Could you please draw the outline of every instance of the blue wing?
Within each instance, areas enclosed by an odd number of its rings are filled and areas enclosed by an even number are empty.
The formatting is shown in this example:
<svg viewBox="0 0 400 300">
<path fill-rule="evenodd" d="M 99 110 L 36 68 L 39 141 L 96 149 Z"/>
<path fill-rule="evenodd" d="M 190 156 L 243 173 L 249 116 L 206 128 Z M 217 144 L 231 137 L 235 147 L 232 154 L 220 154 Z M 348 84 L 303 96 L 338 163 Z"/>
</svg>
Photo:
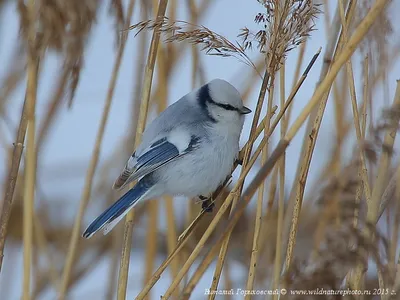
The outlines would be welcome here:
<svg viewBox="0 0 400 300">
<path fill-rule="evenodd" d="M 152 144 L 149 150 L 139 157 L 138 156 L 137 161 L 135 173 L 138 178 L 153 171 L 162 165 L 168 162 L 179 155 L 179 151 L 175 145 L 169 142 L 165 139 L 164 141 L 158 141 Z"/>
<path fill-rule="evenodd" d="M 152 143 L 147 151 L 146 151 L 136 158 L 135 152 L 128 161 L 123 171 L 115 182 L 113 188 L 116 189 L 121 189 L 129 183 L 154 171 L 169 162 L 192 151 L 201 139 L 192 135 L 189 143 L 184 151 L 180 152 L 176 146 L 164 137 Z"/>
</svg>

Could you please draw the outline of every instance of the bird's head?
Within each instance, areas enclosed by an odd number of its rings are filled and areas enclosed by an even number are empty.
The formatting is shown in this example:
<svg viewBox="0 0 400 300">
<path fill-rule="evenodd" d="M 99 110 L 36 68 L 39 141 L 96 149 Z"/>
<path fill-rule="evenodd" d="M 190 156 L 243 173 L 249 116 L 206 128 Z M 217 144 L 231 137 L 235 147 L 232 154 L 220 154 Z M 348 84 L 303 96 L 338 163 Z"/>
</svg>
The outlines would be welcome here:
<svg viewBox="0 0 400 300">
<path fill-rule="evenodd" d="M 231 84 L 224 80 L 220 79 L 214 79 L 199 89 L 198 94 L 198 98 L 214 123 L 218 123 L 232 125 L 236 124 L 241 128 L 244 122 L 244 115 L 249 113 L 252 111 L 243 105 L 242 99 L 239 92 Z"/>
</svg>

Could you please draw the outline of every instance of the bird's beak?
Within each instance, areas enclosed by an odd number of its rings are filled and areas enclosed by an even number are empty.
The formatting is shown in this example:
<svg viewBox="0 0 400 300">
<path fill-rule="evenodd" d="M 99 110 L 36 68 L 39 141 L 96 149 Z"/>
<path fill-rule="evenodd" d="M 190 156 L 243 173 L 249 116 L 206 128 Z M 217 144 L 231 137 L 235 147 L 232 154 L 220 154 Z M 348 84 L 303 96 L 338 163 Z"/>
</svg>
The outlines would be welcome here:
<svg viewBox="0 0 400 300">
<path fill-rule="evenodd" d="M 242 114 L 248 114 L 252 112 L 250 109 L 244 106 L 240 109 L 239 108 L 239 113 Z"/>
</svg>

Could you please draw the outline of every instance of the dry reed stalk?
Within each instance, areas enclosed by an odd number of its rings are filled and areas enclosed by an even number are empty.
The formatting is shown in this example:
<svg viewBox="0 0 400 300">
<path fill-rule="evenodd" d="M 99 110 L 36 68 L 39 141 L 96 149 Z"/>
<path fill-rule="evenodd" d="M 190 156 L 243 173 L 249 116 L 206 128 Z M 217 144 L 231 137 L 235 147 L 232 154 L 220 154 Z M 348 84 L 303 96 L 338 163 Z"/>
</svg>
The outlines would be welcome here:
<svg viewBox="0 0 400 300">
<path fill-rule="evenodd" d="M 296 201 L 294 207 L 293 216 L 295 216 L 296 223 L 297 223 L 304 195 L 305 181 L 307 177 L 311 161 L 312 154 L 315 146 L 316 138 L 318 132 L 314 130 L 317 126 L 319 130 L 320 123 L 322 119 L 322 115 L 326 106 L 326 102 L 329 94 L 327 93 L 324 98 L 322 103 L 317 113 L 316 123 L 313 124 L 313 128 L 309 137 L 311 145 L 308 145 L 307 151 L 304 157 L 306 161 L 306 166 L 301 169 L 297 169 L 300 171 L 299 176 L 299 182 L 301 182 L 301 185 L 297 185 Z M 323 172 L 324 176 L 327 174 L 332 172 L 332 169 L 336 174 L 339 170 L 339 166 L 338 162 L 340 155 L 340 147 L 339 149 L 340 141 L 340 137 L 338 137 L 338 141 L 339 145 L 335 146 L 335 151 L 332 158 L 330 162 L 327 166 L 325 172 Z M 323 216 L 320 220 L 319 229 L 323 228 L 326 222 Z M 294 247 L 294 240 L 290 240 L 288 248 L 291 253 Z M 317 237 L 323 237 L 324 236 L 316 234 L 316 246 L 319 242 Z M 294 228 L 292 223 L 291 232 L 292 234 Z M 329 212 L 329 207 L 325 209 Z M 297 183 L 297 178 L 296 180 L 294 183 Z M 335 101 L 337 98 L 335 95 Z M 336 201 L 338 200 L 336 197 Z"/>
<path fill-rule="evenodd" d="M 165 199 L 166 211 L 165 211 L 167 219 L 167 243 L 168 253 L 169 255 L 173 253 L 178 237 L 176 229 L 175 220 L 175 213 L 173 203 L 173 198 L 169 196 L 166 196 Z M 173 279 L 177 274 L 178 274 L 180 262 L 180 258 L 178 255 L 176 258 L 171 261 L 171 275 Z M 176 294 L 177 295 L 179 291 L 177 291 Z"/>
<path fill-rule="evenodd" d="M 144 278 L 144 284 L 151 278 L 153 271 L 157 253 L 158 225 L 158 215 L 159 205 L 158 201 L 152 200 L 147 205 L 148 216 L 149 216 L 148 220 L 146 248 L 146 258 Z M 168 86 L 165 69 L 165 52 L 162 46 L 163 45 L 159 45 L 157 50 L 158 62 L 157 60 L 158 74 L 158 83 L 159 88 L 156 93 L 157 105 L 157 115 L 167 108 L 167 101 L 168 93 L 167 86 Z M 157 1 L 153 1 L 153 12 L 155 16 L 158 12 L 154 10 L 157 6 Z M 147 295 L 147 299 L 151 299 L 151 294 Z"/>
<path fill-rule="evenodd" d="M 277 235 L 276 239 L 274 271 L 273 290 L 279 288 L 279 279 L 281 271 L 281 258 L 282 236 L 282 232 L 284 212 L 285 190 L 285 153 L 281 157 L 279 172 L 279 191 L 278 214 L 278 218 Z M 285 100 L 285 63 L 280 72 L 280 77 L 281 97 L 280 106 L 283 107 Z M 284 138 L 288 124 L 287 119 L 284 114 L 282 118 L 281 129 L 281 139 Z M 277 299 L 277 295 L 274 295 L 274 299 Z"/>
<path fill-rule="evenodd" d="M 108 284 L 106 292 L 105 299 L 109 300 L 113 300 L 114 298 L 117 280 L 118 268 L 119 251 L 119 247 L 122 241 L 122 232 L 118 230 L 116 230 L 112 232 L 111 233 L 112 240 L 111 251 L 110 268 L 108 280 Z"/>
<path fill-rule="evenodd" d="M 370 87 L 369 82 L 369 57 L 367 54 L 364 61 L 364 71 L 363 69 L 364 75 L 363 96 L 363 101 L 361 111 L 362 120 L 361 121 L 361 126 L 362 136 L 364 140 L 366 135 L 367 116 L 367 112 L 368 98 Z"/>
<path fill-rule="evenodd" d="M 140 109 L 135 140 L 135 146 L 139 145 L 141 140 L 141 135 L 145 128 L 151 92 L 151 88 L 156 58 L 160 37 L 160 33 L 156 30 L 154 30 L 149 50 L 145 71 L 141 97 Z M 131 250 L 134 210 L 131 210 L 127 215 L 125 222 L 124 231 L 122 251 L 120 265 L 119 277 L 118 282 L 117 299 L 121 300 L 126 298 L 126 293 L 128 276 L 130 255 Z M 166 11 L 168 0 L 160 0 L 159 3 L 157 15 L 157 19 L 160 19 L 164 17 Z"/>
<path fill-rule="evenodd" d="M 35 87 L 28 87 L 29 93 L 33 94 L 27 97 L 29 98 L 31 108 L 28 108 L 27 119 L 28 119 L 27 136 L 26 168 L 25 169 L 26 174 L 25 178 L 24 201 L 23 228 L 24 260 L 24 266 L 23 289 L 22 287 L 23 294 L 22 299 L 26 300 L 30 299 L 30 289 L 31 265 L 33 246 L 33 223 L 34 209 L 35 179 L 36 175 L 35 144 L 35 115 L 36 88 L 35 83 L 29 83 Z M 32 72 L 31 70 L 27 72 Z M 34 80 L 34 78 L 29 80 Z"/>
<path fill-rule="evenodd" d="M 7 184 L 5 188 L 5 194 L 2 207 L 0 221 L 0 273 L 2 268 L 4 254 L 5 240 L 7 235 L 7 231 L 8 223 L 10 216 L 12 206 L 14 193 L 16 183 L 23 150 L 26 131 L 28 122 L 26 114 L 27 106 L 27 96 L 25 99 L 22 110 L 21 115 L 18 131 L 16 135 L 16 139 L 13 145 L 14 145 L 11 162 L 7 178 Z"/>
<path fill-rule="evenodd" d="M 301 159 L 298 164 L 295 176 L 295 179 L 292 186 L 287 207 L 285 214 L 283 239 L 286 245 L 289 236 L 292 217 L 296 199 L 296 189 L 300 174 L 300 167 L 304 164 L 305 158 L 306 160 L 305 154 L 307 147 L 307 143 L 308 137 L 312 129 L 312 126 L 317 115 L 318 110 L 315 108 L 311 114 L 307 123 L 301 151 L 300 150 Z M 323 64 L 320 72 L 319 79 L 317 86 L 319 85 L 328 72 L 333 59 L 333 56 L 335 51 L 336 41 L 339 35 L 340 29 L 340 23 L 339 14 L 338 9 L 332 22 L 333 30 L 330 31 L 331 35 L 329 36 L 323 60 Z"/>
<path fill-rule="evenodd" d="M 125 47 L 127 38 L 127 33 L 123 32 L 121 43 L 116 54 L 116 58 L 111 77 L 99 128 L 97 134 L 92 156 L 86 175 L 84 189 L 82 193 L 82 197 L 80 203 L 78 213 L 75 220 L 69 245 L 68 251 L 58 294 L 59 300 L 65 299 L 74 263 L 78 240 L 80 235 L 81 226 L 84 213 L 90 199 L 93 182 L 99 159 L 102 142 L 112 102 L 114 92 Z M 132 16 L 135 0 L 130 0 L 128 10 L 128 16 L 126 20 L 126 28 L 129 24 Z"/>
<path fill-rule="evenodd" d="M 392 178 L 389 181 L 383 194 L 381 198 L 378 216 L 377 221 L 380 219 L 390 202 L 391 202 L 395 199 L 395 194 L 397 179 L 397 169 L 393 174 Z"/>
<path fill-rule="evenodd" d="M 36 118 L 36 103 L 38 79 L 39 58 L 38 56 L 36 34 L 34 25 L 36 18 L 36 2 L 32 0 L 27 3 L 28 20 L 26 21 L 31 25 L 28 33 L 27 58 L 27 79 L 26 96 L 27 142 L 25 165 L 26 163 L 25 172 L 23 203 L 23 272 L 22 295 L 22 300 L 29 300 L 31 287 L 31 270 L 33 247 L 34 202 L 35 196 L 36 168 L 35 140 Z"/>
<path fill-rule="evenodd" d="M 187 237 L 188 237 L 187 234 L 195 231 L 196 226 L 200 223 L 201 219 L 204 215 L 201 211 L 197 217 L 194 217 L 194 215 L 193 211 L 190 206 L 191 205 L 187 205 L 186 211 L 186 215 L 184 219 L 184 226 L 185 230 L 180 234 L 178 238 L 178 242 Z M 185 248 L 184 247 L 180 253 L 179 252 L 180 256 L 179 258 L 181 262 L 186 261 L 189 255 L 189 250 Z M 185 285 L 188 279 L 187 275 L 183 280 L 183 285 Z M 172 278 L 175 278 L 176 274 L 175 276 Z"/>
<path fill-rule="evenodd" d="M 361 129 L 362 139 L 365 140 L 366 133 L 367 113 L 368 96 L 369 88 L 369 71 L 368 56 L 366 56 L 364 60 L 364 64 L 363 75 L 364 79 L 363 90 L 363 100 L 361 110 L 361 119 L 360 123 Z M 354 218 L 353 223 L 354 227 L 357 227 L 359 215 L 359 206 L 361 202 L 362 190 L 362 182 L 360 182 L 357 188 L 355 202 L 356 205 L 354 211 Z M 360 164 L 358 174 L 360 179 L 362 175 L 362 167 Z"/>
<path fill-rule="evenodd" d="M 231 271 L 229 261 L 229 259 L 225 265 L 224 274 L 224 287 L 226 290 L 230 290 L 233 289 L 232 286 Z M 230 295 L 225 295 L 225 299 L 228 300 L 230 300 L 231 299 Z"/>
<path fill-rule="evenodd" d="M 293 83 L 297 82 L 300 76 L 301 67 L 304 60 L 304 55 L 308 40 L 306 40 L 300 45 L 299 50 L 298 57 L 297 59 L 295 71 L 293 77 Z M 293 106 L 290 106 L 288 109 L 286 116 L 286 126 L 287 126 L 290 120 L 292 110 Z M 285 130 L 287 129 L 286 127 Z"/>
<path fill-rule="evenodd" d="M 272 153 L 267 163 L 262 166 L 244 193 L 240 202 L 236 209 L 234 214 L 225 228 L 223 235 L 226 235 L 232 229 L 243 213 L 248 203 L 260 184 L 271 171 L 273 167 L 285 150 L 301 126 L 313 109 L 321 100 L 333 82 L 337 74 L 341 68 L 351 56 L 354 52 L 362 39 L 366 34 L 376 19 L 383 10 L 388 2 L 384 0 L 377 0 L 370 9 L 365 17 L 356 28 L 353 34 L 337 59 L 332 65 L 330 71 L 321 83 L 317 88 L 314 94 L 294 123 Z"/>
<path fill-rule="evenodd" d="M 252 242 L 252 247 L 247 281 L 246 288 L 248 290 L 253 290 L 255 279 L 259 248 L 259 239 L 261 230 L 263 206 L 263 202 L 265 189 L 265 182 L 263 182 L 258 190 L 256 210 L 255 223 L 254 228 L 255 226 Z M 269 88 L 267 109 L 265 122 L 263 122 L 264 128 L 264 136 L 268 134 L 269 129 L 272 116 L 272 107 L 274 99 L 274 88 L 275 74 L 271 74 L 271 87 Z M 263 163 L 267 160 L 268 154 L 268 142 L 262 151 L 261 163 Z M 252 297 L 246 294 L 245 299 L 249 299 Z M 235 208 L 232 204 L 232 210 Z"/>
<path fill-rule="evenodd" d="M 337 80 L 334 81 L 332 89 L 333 93 L 333 99 L 335 122 L 335 130 L 336 132 L 335 137 L 336 141 L 331 156 L 330 163 L 326 168 L 324 174 L 328 176 L 333 173 L 333 175 L 338 174 L 342 166 L 342 160 L 343 144 L 348 133 L 349 133 L 349 129 L 348 122 L 346 118 L 345 110 L 347 101 L 347 94 L 342 90 L 347 91 L 347 89 L 342 82 L 338 83 L 339 79 L 344 79 L 346 77 L 343 73 L 342 76 L 339 75 Z"/>
<path fill-rule="evenodd" d="M 369 204 L 371 195 L 371 190 L 369 185 L 368 172 L 366 163 L 365 152 L 362 150 L 363 136 L 360 125 L 361 126 L 357 102 L 355 83 L 352 64 L 350 59 L 346 64 L 347 77 L 350 91 L 352 107 L 353 111 L 353 117 L 356 134 L 358 143 L 360 150 L 361 173 L 362 183 L 361 183 L 364 188 L 364 193 L 366 198 L 367 204 Z M 343 40 L 345 44 L 348 39 L 348 34 L 347 30 L 348 24 L 346 24 L 344 13 L 343 0 L 339 0 L 338 4 L 341 18 L 342 26 Z"/>
<path fill-rule="evenodd" d="M 333 170 L 336 175 L 340 172 L 342 162 L 342 146 L 348 132 L 349 132 L 346 119 L 345 109 L 347 101 L 347 89 L 340 83 L 337 82 L 340 80 L 335 80 L 333 84 L 333 99 L 335 119 L 336 139 L 337 140 L 332 153 L 329 165 L 327 165 L 323 176 L 328 176 Z M 326 36 L 328 37 L 330 36 L 329 7 L 325 0 L 325 13 L 324 24 Z M 340 84 L 341 93 L 340 94 L 338 84 Z M 344 78 L 344 75 L 337 78 L 339 79 Z"/>
<path fill-rule="evenodd" d="M 311 161 L 317 138 L 329 95 L 330 87 L 324 95 L 322 100 L 319 105 L 318 109 L 315 111 L 315 115 L 310 115 L 310 121 L 312 120 L 311 130 L 306 129 L 309 134 L 305 139 L 303 144 L 304 148 L 304 152 L 302 151 L 302 157 L 298 167 L 298 176 L 294 182 L 293 186 L 294 196 L 293 210 L 289 233 L 285 259 L 285 273 L 290 265 L 292 258 L 296 240 L 297 229 L 299 217 L 303 200 L 305 187 L 311 162 Z M 346 15 L 346 20 L 351 20 L 355 7 L 356 1 L 350 0 L 348 11 Z M 330 73 L 325 74 L 328 70 L 325 66 L 321 72 L 321 75 L 326 74 L 325 79 L 329 76 Z M 335 59 L 339 51 L 335 51 L 333 58 L 333 64 Z M 340 45 L 342 39 L 342 35 L 341 33 L 338 44 Z M 328 49 L 329 57 L 331 51 Z M 333 83 L 334 77 L 332 81 Z M 319 84 L 317 88 L 318 90 Z"/>
<path fill-rule="evenodd" d="M 270 182 L 269 190 L 267 198 L 268 200 L 266 204 L 266 213 L 262 221 L 261 229 L 264 233 L 265 228 L 267 228 L 268 224 L 271 220 L 271 219 L 274 215 L 273 207 L 274 201 L 276 197 L 276 192 L 278 184 L 278 182 L 279 168 L 274 168 L 272 176 Z M 260 253 L 264 253 L 264 251 L 268 244 L 268 237 L 266 234 L 262 234 L 260 238 Z"/>
<path fill-rule="evenodd" d="M 111 242 L 110 248 L 111 256 L 109 264 L 110 268 L 108 275 L 108 283 L 105 295 L 105 299 L 113 300 L 116 288 L 117 277 L 118 271 L 118 264 L 120 251 L 119 248 L 122 241 L 122 231 L 117 229 L 110 232 Z M 109 171 L 115 163 L 116 157 L 119 157 L 121 152 L 124 153 L 120 148 L 116 148 L 115 152 L 108 161 L 104 163 L 102 167 L 98 173 L 103 174 L 105 178 L 100 178 L 95 189 L 101 196 L 106 195 L 105 198 L 110 200 L 108 202 L 112 203 L 117 200 L 116 196 L 113 191 L 106 187 L 110 186 L 109 185 L 108 178 Z M 128 133 L 133 128 L 135 128 L 135 124 L 133 120 L 129 125 Z M 126 138 L 124 142 L 120 145 L 131 144 L 130 138 Z M 132 106 L 135 107 L 135 101 L 133 101 Z M 107 189 L 104 192 L 104 186 Z M 97 197 L 95 193 L 93 196 Z M 140 70 L 137 72 L 140 73 Z"/>
<path fill-rule="evenodd" d="M 158 216 L 159 206 L 157 200 L 152 200 L 147 203 L 148 222 L 145 249 L 146 249 L 145 260 L 144 284 L 151 278 L 153 271 L 157 253 L 158 226 Z M 147 297 L 147 299 L 151 299 L 150 294 Z"/>
</svg>

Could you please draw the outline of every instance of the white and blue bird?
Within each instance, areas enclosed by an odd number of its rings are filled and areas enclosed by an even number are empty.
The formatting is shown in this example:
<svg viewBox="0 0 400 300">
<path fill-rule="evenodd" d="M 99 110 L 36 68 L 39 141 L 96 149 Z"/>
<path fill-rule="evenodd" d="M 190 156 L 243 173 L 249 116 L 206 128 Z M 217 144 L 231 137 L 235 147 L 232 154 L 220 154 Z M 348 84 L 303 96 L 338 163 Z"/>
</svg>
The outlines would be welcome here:
<svg viewBox="0 0 400 300">
<path fill-rule="evenodd" d="M 239 92 L 227 81 L 219 79 L 215 79 L 184 96 L 165 110 L 147 127 L 142 136 L 142 141 L 127 162 L 123 170 L 113 185 L 113 189 L 121 189 L 133 181 L 138 180 L 135 186 L 131 189 L 93 221 L 83 233 L 83 237 L 89 238 L 101 229 L 106 235 L 139 201 L 153 199 L 165 195 L 182 195 L 190 198 L 197 197 L 204 199 L 218 188 L 230 174 L 233 164 L 239 153 L 239 141 L 244 122 L 244 115 L 250 113 L 250 109 L 244 106 Z"/>
</svg>

